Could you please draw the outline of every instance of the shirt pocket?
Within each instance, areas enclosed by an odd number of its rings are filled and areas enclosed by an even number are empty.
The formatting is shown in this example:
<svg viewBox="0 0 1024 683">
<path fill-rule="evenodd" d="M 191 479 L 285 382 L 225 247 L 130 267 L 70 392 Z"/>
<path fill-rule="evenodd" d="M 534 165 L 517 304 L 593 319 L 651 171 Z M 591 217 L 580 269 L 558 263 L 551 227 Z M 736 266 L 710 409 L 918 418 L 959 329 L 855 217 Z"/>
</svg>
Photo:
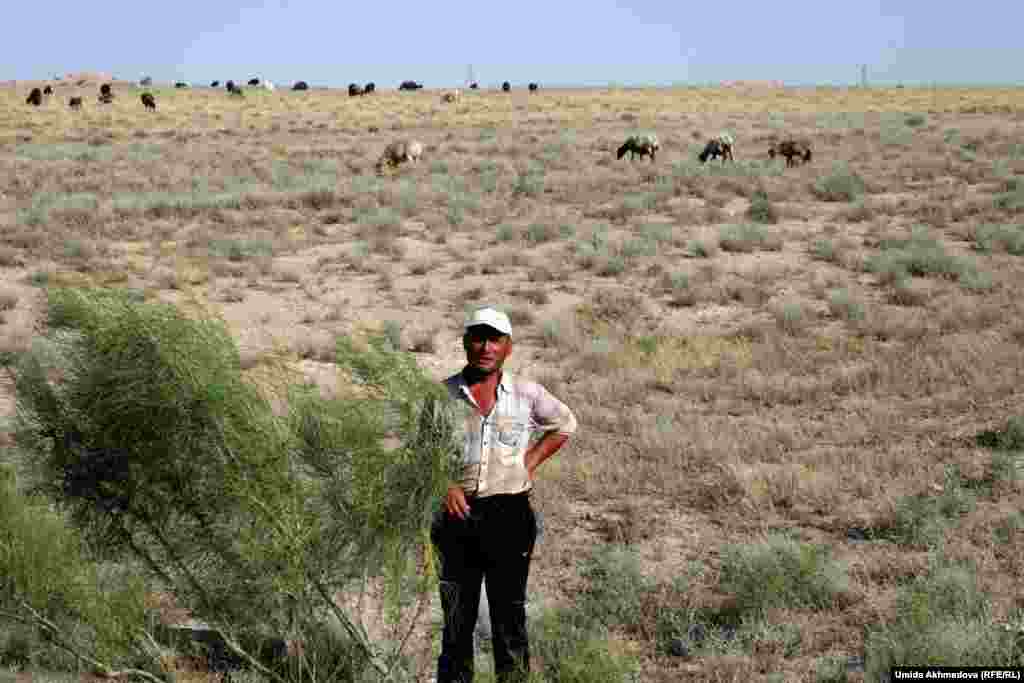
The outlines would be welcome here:
<svg viewBox="0 0 1024 683">
<path fill-rule="evenodd" d="M 497 423 L 495 430 L 495 441 L 501 465 L 505 467 L 514 467 L 522 458 L 522 452 L 528 432 L 525 422 L 511 419 Z"/>
</svg>

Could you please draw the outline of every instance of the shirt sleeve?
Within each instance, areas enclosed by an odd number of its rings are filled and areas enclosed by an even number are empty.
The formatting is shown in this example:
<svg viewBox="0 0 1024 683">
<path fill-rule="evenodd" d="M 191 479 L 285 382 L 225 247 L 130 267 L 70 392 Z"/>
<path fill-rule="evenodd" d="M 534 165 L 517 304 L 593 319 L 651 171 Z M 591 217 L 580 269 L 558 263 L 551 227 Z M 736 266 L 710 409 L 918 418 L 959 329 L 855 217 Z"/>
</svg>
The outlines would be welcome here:
<svg viewBox="0 0 1024 683">
<path fill-rule="evenodd" d="M 534 384 L 533 399 L 531 409 L 531 421 L 539 432 L 556 432 L 560 434 L 569 435 L 575 433 L 577 426 L 576 418 L 569 408 L 539 384 Z"/>
</svg>

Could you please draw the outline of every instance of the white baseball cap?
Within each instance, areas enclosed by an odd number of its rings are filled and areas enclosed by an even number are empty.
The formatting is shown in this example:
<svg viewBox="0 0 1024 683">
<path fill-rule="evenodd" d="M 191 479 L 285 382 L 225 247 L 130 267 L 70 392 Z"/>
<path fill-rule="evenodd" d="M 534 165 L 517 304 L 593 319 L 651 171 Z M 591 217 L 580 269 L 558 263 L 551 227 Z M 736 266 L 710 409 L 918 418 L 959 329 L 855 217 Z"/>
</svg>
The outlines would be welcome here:
<svg viewBox="0 0 1024 683">
<path fill-rule="evenodd" d="M 486 325 L 491 327 L 506 335 L 511 335 L 512 331 L 511 323 L 509 318 L 506 314 L 491 307 L 486 307 L 477 309 L 470 313 L 465 322 L 465 329 L 479 325 Z"/>
</svg>

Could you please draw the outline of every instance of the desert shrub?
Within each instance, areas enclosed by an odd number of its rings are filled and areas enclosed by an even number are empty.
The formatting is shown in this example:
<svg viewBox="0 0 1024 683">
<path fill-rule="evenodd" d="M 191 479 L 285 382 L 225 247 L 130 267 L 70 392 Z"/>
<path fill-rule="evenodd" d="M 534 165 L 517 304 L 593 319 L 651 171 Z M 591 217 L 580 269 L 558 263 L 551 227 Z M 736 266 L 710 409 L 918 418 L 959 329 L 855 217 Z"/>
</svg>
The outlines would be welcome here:
<svg viewBox="0 0 1024 683">
<path fill-rule="evenodd" d="M 1024 416 L 1013 416 L 1007 420 L 1006 425 L 1001 429 L 982 432 L 977 438 L 978 444 L 988 448 L 1009 451 L 1019 451 L 1024 450 Z"/>
<path fill-rule="evenodd" d="M 831 173 L 815 182 L 812 188 L 813 193 L 820 199 L 827 201 L 853 201 L 859 198 L 866 190 L 866 186 L 862 178 L 855 172 L 851 170 L 844 163 L 838 163 L 833 166 Z"/>
<path fill-rule="evenodd" d="M 832 606 L 849 588 L 845 567 L 833 560 L 828 547 L 806 544 L 784 535 L 772 534 L 763 543 L 727 546 L 724 551 L 721 571 L 720 590 L 736 597 L 738 608 L 745 612 L 761 612 L 772 607 L 825 609 Z"/>
<path fill-rule="evenodd" d="M 273 256 L 274 250 L 272 243 L 264 240 L 250 240 L 229 239 L 225 240 L 212 240 L 209 245 L 209 252 L 212 257 L 222 258 L 235 262 L 245 261 L 256 258 Z"/>
<path fill-rule="evenodd" d="M 937 276 L 959 281 L 966 286 L 972 288 L 985 288 L 984 276 L 978 272 L 976 266 L 967 260 L 947 252 L 941 243 L 925 228 L 920 226 L 913 229 L 909 237 L 883 240 L 880 244 L 880 252 L 866 258 L 864 266 L 867 271 L 878 274 L 887 280 L 897 281 L 906 276 Z"/>
<path fill-rule="evenodd" d="M 859 321 L 864 319 L 865 315 L 864 303 L 853 298 L 847 290 L 841 289 L 830 292 L 828 298 L 828 304 L 830 313 L 834 316 L 843 320 L 852 321 Z"/>
<path fill-rule="evenodd" d="M 774 224 L 778 222 L 778 213 L 776 209 L 769 199 L 766 193 L 762 191 L 757 191 L 751 201 L 746 213 L 748 219 L 757 223 Z"/>
<path fill-rule="evenodd" d="M 975 250 L 984 253 L 999 251 L 1019 256 L 1024 255 L 1024 225 L 996 225 L 988 224 L 976 227 L 972 232 L 973 246 Z"/>
<path fill-rule="evenodd" d="M 577 600 L 576 606 L 580 616 L 586 623 L 595 622 L 605 627 L 634 625 L 640 620 L 643 595 L 652 589 L 652 584 L 642 572 L 636 552 L 628 547 L 616 545 L 606 545 L 601 547 L 588 558 L 581 572 L 582 576 L 587 580 L 587 586 Z"/>
<path fill-rule="evenodd" d="M 947 529 L 962 515 L 974 509 L 976 502 L 976 496 L 966 485 L 956 468 L 951 467 L 946 469 L 944 485 L 941 494 L 935 495 L 930 493 L 908 496 L 898 500 L 891 523 L 882 525 L 877 531 L 878 535 L 888 538 L 898 543 L 914 547 L 932 547 L 941 545 Z"/>
<path fill-rule="evenodd" d="M 764 228 L 755 223 L 723 225 L 719 230 L 719 244 L 724 251 L 749 253 L 759 249 L 769 249 L 778 244 Z"/>
<path fill-rule="evenodd" d="M 436 574 L 419 566 L 431 519 L 423 512 L 435 508 L 456 464 L 455 415 L 440 386 L 421 372 L 410 355 L 391 350 L 383 337 L 338 341 L 337 362 L 364 391 L 330 401 L 308 386 L 289 384 L 284 366 L 255 385 L 243 376 L 240 355 L 223 322 L 183 313 L 166 303 L 140 302 L 120 291 L 51 289 L 48 293 L 47 334 L 19 364 L 16 381 L 18 402 L 17 443 L 26 455 L 38 491 L 59 504 L 105 555 L 146 568 L 146 576 L 174 592 L 182 607 L 221 626 L 230 650 L 265 675 L 271 667 L 230 634 L 288 634 L 305 642 L 308 667 L 283 673 L 285 680 L 361 680 L 372 673 L 386 678 L 401 661 L 397 644 L 374 643 L 333 597 L 337 591 L 365 590 L 353 577 L 381 580 L 389 638 L 396 638 L 402 617 L 423 604 Z M 288 409 L 275 412 L 275 398 Z M 325 613 L 337 628 L 327 628 Z"/>
<path fill-rule="evenodd" d="M 1024 661 L 1024 645 L 1015 628 L 1008 629 L 992 621 L 990 600 L 979 588 L 974 568 L 968 565 L 958 565 L 933 559 L 928 574 L 911 581 L 900 590 L 897 600 L 896 617 L 892 622 L 869 629 L 866 646 L 866 680 L 878 680 L 894 666 L 1021 666 Z"/>
</svg>

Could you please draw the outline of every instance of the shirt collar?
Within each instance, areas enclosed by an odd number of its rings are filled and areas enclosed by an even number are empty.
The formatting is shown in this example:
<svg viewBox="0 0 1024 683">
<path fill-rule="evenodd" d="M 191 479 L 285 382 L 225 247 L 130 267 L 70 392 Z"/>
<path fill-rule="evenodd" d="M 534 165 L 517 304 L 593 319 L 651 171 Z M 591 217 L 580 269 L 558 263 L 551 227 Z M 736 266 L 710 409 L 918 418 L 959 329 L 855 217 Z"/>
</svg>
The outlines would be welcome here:
<svg viewBox="0 0 1024 683">
<path fill-rule="evenodd" d="M 502 370 L 501 378 L 499 380 L 498 389 L 508 394 L 511 391 L 512 377 L 510 372 Z M 457 376 L 458 387 L 463 391 L 468 391 L 468 384 L 462 371 L 460 371 Z"/>
</svg>

